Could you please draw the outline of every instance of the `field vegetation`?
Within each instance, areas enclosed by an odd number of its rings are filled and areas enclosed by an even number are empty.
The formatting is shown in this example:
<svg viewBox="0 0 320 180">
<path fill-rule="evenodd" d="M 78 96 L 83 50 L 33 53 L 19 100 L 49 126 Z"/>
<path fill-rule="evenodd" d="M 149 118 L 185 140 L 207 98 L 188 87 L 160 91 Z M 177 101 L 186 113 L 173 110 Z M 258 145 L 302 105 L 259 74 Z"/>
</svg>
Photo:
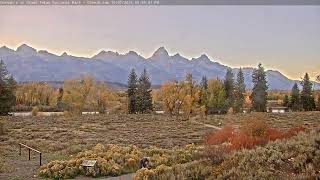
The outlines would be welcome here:
<svg viewBox="0 0 320 180">
<path fill-rule="evenodd" d="M 67 117 L 61 116 L 44 117 L 40 116 L 30 117 L 8 117 L 2 118 L 4 134 L 0 136 L 2 164 L 0 177 L 6 179 L 5 177 L 31 177 L 35 174 L 41 177 L 58 177 L 62 178 L 86 175 L 78 165 L 84 159 L 99 159 L 97 164 L 104 164 L 104 170 L 96 174 L 92 172 L 90 176 L 107 176 L 136 172 L 139 158 L 146 156 L 151 156 L 152 167 L 139 170 L 136 175 L 137 179 L 148 176 L 155 178 L 166 177 L 166 172 L 171 177 L 191 177 L 203 179 L 205 177 L 222 177 L 226 168 L 216 173 L 217 169 L 225 166 L 229 157 L 238 152 L 238 148 L 232 148 L 237 150 L 229 151 L 220 145 L 229 143 L 230 132 L 239 132 L 243 129 L 242 125 L 245 118 L 249 121 L 247 127 L 251 127 L 250 120 L 258 119 L 260 115 L 252 114 L 243 114 L 240 120 L 238 115 L 209 115 L 206 120 L 201 121 L 200 116 L 189 120 L 163 115 L 134 115 L 103 115 Z M 270 133 L 269 137 L 273 142 L 284 141 L 277 144 L 288 141 L 295 137 L 296 133 L 290 138 L 282 136 L 291 131 L 307 129 L 302 133 L 305 140 L 310 138 L 308 132 L 314 129 L 319 129 L 319 112 L 298 112 L 286 114 L 269 114 L 261 120 L 263 129 L 266 134 Z M 27 172 L 21 172 L 21 163 L 27 160 L 27 153 L 22 157 L 17 156 L 18 152 L 18 145 L 20 141 L 43 152 L 43 160 L 45 164 L 38 172 L 38 157 L 33 153 L 32 160 Z M 177 154 L 185 154 L 188 147 L 197 149 L 197 153 L 191 153 L 193 157 L 181 162 L 175 162 L 164 159 L 175 159 Z M 95 155 L 91 155 L 98 143 L 105 153 L 110 156 L 107 162 L 114 166 L 106 167 L 106 161 Z M 193 123 L 194 120 L 219 126 L 213 119 L 226 120 L 222 125 L 223 129 L 218 131 L 197 123 Z M 213 138 L 219 140 L 214 147 L 206 145 L 206 137 L 221 133 L 220 138 Z M 126 156 L 128 148 L 138 152 L 131 162 L 135 165 L 130 169 L 126 163 L 130 159 Z M 251 153 L 258 147 L 268 147 L 270 143 L 265 143 L 249 148 Z M 153 156 L 149 153 L 153 151 L 167 152 L 168 154 Z M 64 173 L 54 173 L 55 168 L 62 168 Z M 119 149 L 121 155 L 114 154 L 114 149 Z M 78 162 L 77 166 L 70 166 L 74 161 Z M 241 158 L 247 158 L 247 155 L 241 155 Z M 116 158 L 123 159 L 117 163 Z M 117 147 L 112 150 L 110 152 L 110 147 Z M 284 163 L 285 167 L 290 165 Z M 294 129 L 301 126 L 301 129 Z M 235 142 L 244 142 L 238 140 Z M 320 134 L 312 134 L 315 136 Z M 300 139 L 297 143 L 301 143 Z M 249 130 L 242 130 L 248 132 Z"/>
</svg>

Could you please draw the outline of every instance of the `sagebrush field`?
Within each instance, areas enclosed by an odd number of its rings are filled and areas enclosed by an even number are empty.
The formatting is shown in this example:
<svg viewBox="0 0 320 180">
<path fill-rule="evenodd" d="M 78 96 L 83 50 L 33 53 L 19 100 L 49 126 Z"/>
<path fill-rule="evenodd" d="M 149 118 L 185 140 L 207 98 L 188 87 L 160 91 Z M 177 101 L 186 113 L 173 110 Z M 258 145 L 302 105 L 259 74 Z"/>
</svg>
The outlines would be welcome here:
<svg viewBox="0 0 320 180">
<path fill-rule="evenodd" d="M 42 117 L 2 117 L 1 121 L 3 125 L 4 134 L 0 136 L 0 151 L 1 155 L 0 168 L 0 179 L 13 179 L 38 178 L 39 158 L 36 154 L 32 154 L 32 161 L 28 161 L 28 157 L 27 150 L 23 149 L 22 156 L 18 156 L 18 143 L 24 143 L 43 152 L 43 165 L 54 160 L 66 160 L 72 158 L 78 153 L 92 148 L 99 144 L 106 146 L 109 144 L 115 144 L 124 147 L 134 144 L 137 148 L 145 149 L 142 152 L 148 152 L 145 148 L 152 146 L 165 149 L 171 149 L 177 146 L 182 148 L 189 144 L 193 143 L 197 146 L 204 146 L 204 137 L 216 129 L 205 126 L 203 123 L 218 126 L 229 124 L 239 125 L 241 119 L 256 115 L 252 114 L 220 115 L 216 115 L 204 117 L 194 117 L 189 120 L 185 120 L 182 118 L 172 117 L 164 115 L 87 115 L 67 118 L 62 116 Z M 267 123 L 272 127 L 283 129 L 300 126 L 306 128 L 307 130 L 318 129 L 320 125 L 320 112 L 300 112 L 298 113 L 272 114 L 267 114 L 268 119 Z M 202 163 L 197 161 L 192 164 Z"/>
</svg>

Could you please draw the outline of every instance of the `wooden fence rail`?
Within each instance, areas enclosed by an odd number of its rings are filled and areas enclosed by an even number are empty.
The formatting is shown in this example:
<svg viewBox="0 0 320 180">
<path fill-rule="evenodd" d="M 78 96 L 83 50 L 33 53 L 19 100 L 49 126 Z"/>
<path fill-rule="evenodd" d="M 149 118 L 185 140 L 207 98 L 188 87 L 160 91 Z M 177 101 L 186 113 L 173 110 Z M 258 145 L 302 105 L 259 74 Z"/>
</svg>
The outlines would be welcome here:
<svg viewBox="0 0 320 180">
<path fill-rule="evenodd" d="M 19 144 L 19 154 L 21 157 L 21 151 L 22 147 L 24 147 L 28 149 L 29 156 L 29 160 L 31 160 L 31 150 L 37 153 L 39 153 L 39 155 L 40 167 L 42 164 L 42 153 L 39 151 L 24 144 L 20 143 Z"/>
</svg>

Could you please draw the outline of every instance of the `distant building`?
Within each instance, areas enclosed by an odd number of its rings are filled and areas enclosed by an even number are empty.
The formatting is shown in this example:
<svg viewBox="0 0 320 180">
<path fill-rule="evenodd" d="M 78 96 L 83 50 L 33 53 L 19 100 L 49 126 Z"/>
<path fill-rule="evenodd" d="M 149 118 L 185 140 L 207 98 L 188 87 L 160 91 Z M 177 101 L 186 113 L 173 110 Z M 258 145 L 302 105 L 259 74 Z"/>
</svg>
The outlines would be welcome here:
<svg viewBox="0 0 320 180">
<path fill-rule="evenodd" d="M 283 113 L 288 112 L 289 109 L 287 109 L 289 108 L 282 105 L 282 101 L 274 100 L 269 100 L 267 103 L 267 112 L 272 113 Z"/>
<path fill-rule="evenodd" d="M 288 107 L 268 107 L 267 110 L 267 112 L 276 113 L 283 113 L 288 112 Z"/>
<path fill-rule="evenodd" d="M 242 108 L 243 113 L 250 113 L 251 112 L 251 108 Z"/>
</svg>

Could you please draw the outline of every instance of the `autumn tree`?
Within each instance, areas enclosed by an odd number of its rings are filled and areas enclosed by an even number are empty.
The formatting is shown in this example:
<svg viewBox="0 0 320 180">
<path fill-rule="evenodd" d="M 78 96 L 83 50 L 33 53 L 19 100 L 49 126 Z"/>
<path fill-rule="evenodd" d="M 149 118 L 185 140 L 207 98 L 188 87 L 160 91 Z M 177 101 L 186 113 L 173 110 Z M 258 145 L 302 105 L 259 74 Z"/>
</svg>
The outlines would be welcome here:
<svg viewBox="0 0 320 180">
<path fill-rule="evenodd" d="M 312 86 L 313 86 L 312 82 L 310 80 L 308 73 L 306 73 L 301 83 L 302 87 L 301 96 L 301 100 L 302 106 L 305 111 L 311 111 L 315 109 L 315 101 L 314 99 Z"/>
<path fill-rule="evenodd" d="M 136 94 L 137 96 L 137 76 L 134 69 L 132 69 L 129 75 L 128 82 L 128 88 L 127 92 L 128 98 L 128 113 L 131 114 L 136 113 L 137 111 L 136 107 L 137 103 L 136 100 L 137 102 Z"/>
<path fill-rule="evenodd" d="M 234 101 L 234 111 L 237 112 L 241 112 L 245 99 L 245 93 L 246 86 L 244 81 L 244 77 L 241 67 L 237 75 L 237 79 L 235 84 Z"/>
<path fill-rule="evenodd" d="M 228 107 L 229 108 L 233 106 L 234 98 L 234 75 L 231 68 L 228 68 L 226 73 L 224 83 L 224 87 L 226 99 L 226 103 Z"/>
<path fill-rule="evenodd" d="M 106 109 L 111 108 L 115 105 L 114 101 L 119 101 L 115 97 L 113 93 L 108 89 L 107 85 L 103 82 L 97 82 L 92 76 L 88 75 L 83 75 L 80 77 L 75 79 L 65 80 L 63 87 L 63 95 L 62 102 L 66 111 L 71 115 L 77 115 L 81 114 L 85 110 L 93 111 L 97 111 L 100 113 L 104 113 Z"/>
<path fill-rule="evenodd" d="M 267 93 L 268 85 L 267 87 L 266 73 L 264 69 L 261 64 L 259 64 L 257 69 L 254 70 L 252 76 L 253 87 L 251 96 L 250 97 L 252 101 L 252 105 L 254 110 L 258 112 L 265 112 L 266 110 L 267 96 L 268 94 Z"/>
<path fill-rule="evenodd" d="M 31 106 L 56 106 L 57 100 L 57 95 L 55 91 L 51 86 L 44 82 L 31 82 L 27 83 L 23 83 L 17 86 L 16 95 L 16 104 L 20 105 Z"/>
<path fill-rule="evenodd" d="M 6 66 L 2 60 L 0 62 L 0 115 L 7 115 L 11 108 L 11 107 L 15 105 L 15 96 L 16 82 L 13 77 L 7 70 Z"/>
<path fill-rule="evenodd" d="M 72 79 L 64 81 L 63 87 L 64 91 L 63 100 L 62 98 L 63 103 L 65 106 L 66 111 L 72 115 L 78 115 L 82 113 L 84 109 L 87 98 L 88 97 L 91 90 L 94 87 L 95 83 L 94 78 L 88 75 L 84 75 L 79 78 L 73 79 Z"/>
<path fill-rule="evenodd" d="M 96 111 L 103 114 L 103 112 L 104 114 L 106 109 L 110 109 L 111 108 L 114 101 L 116 101 L 116 96 L 109 90 L 107 85 L 103 82 L 94 82 L 92 87 L 90 91 L 88 97 L 87 95 L 86 105 Z"/>
<path fill-rule="evenodd" d="M 165 111 L 171 115 L 178 115 L 183 104 L 185 100 L 186 92 L 184 86 L 184 82 L 180 82 L 180 83 L 176 81 L 174 82 L 169 82 L 171 81 L 167 82 L 164 82 L 161 86 L 161 95 Z"/>
<path fill-rule="evenodd" d="M 189 118 L 191 114 L 196 112 L 198 109 L 197 102 L 199 101 L 200 95 L 200 91 L 196 84 L 196 82 L 194 81 L 191 73 L 188 73 L 186 76 L 184 83 L 182 84 L 183 86 L 183 91 L 185 94 L 185 95 L 182 106 L 184 113 L 187 118 Z"/>
<path fill-rule="evenodd" d="M 136 98 L 136 108 L 137 112 L 142 113 L 144 113 L 152 111 L 153 107 L 152 104 L 151 87 L 151 83 L 148 75 L 146 69 L 144 69 L 138 81 L 137 87 Z"/>
</svg>

